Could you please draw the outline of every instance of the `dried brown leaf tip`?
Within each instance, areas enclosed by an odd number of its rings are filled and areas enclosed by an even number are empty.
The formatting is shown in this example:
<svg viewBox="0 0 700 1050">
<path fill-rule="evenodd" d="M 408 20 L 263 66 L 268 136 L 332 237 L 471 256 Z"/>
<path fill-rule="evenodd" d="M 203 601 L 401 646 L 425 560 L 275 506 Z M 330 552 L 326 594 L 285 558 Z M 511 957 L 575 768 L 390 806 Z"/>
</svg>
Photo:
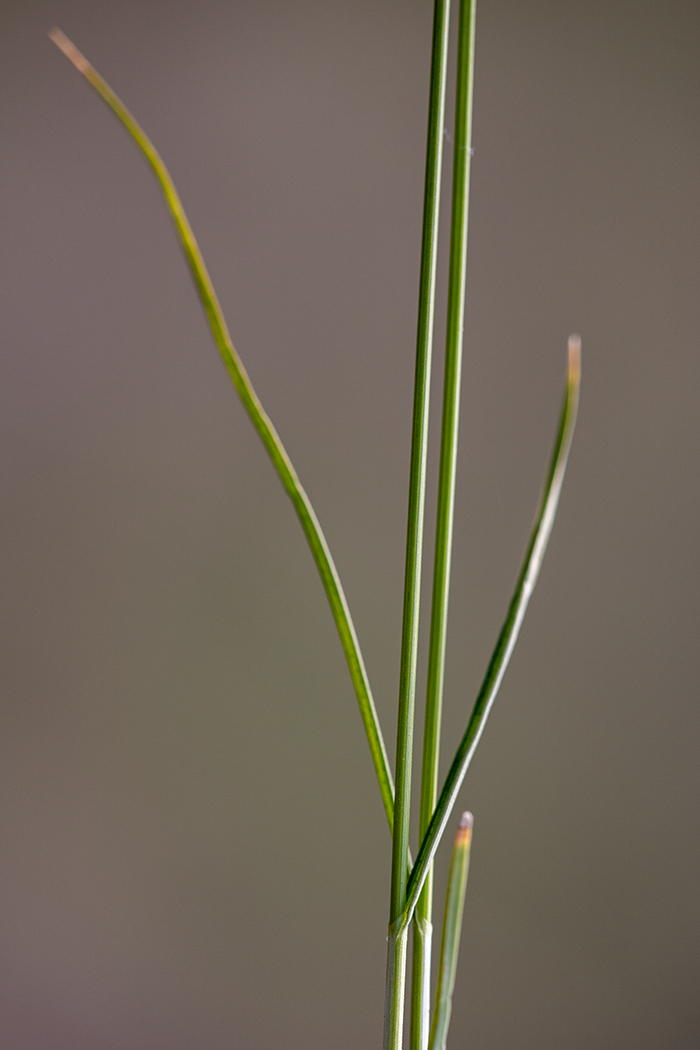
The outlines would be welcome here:
<svg viewBox="0 0 700 1050">
<path fill-rule="evenodd" d="M 580 376 L 581 364 L 581 337 L 575 333 L 569 336 L 568 345 L 568 368 L 570 381 L 578 381 Z"/>
<path fill-rule="evenodd" d="M 76 67 L 81 73 L 86 74 L 91 69 L 90 65 L 85 58 L 60 29 L 53 27 L 48 34 L 50 38 Z"/>
<path fill-rule="evenodd" d="M 464 845 L 468 844 L 471 838 L 474 820 L 472 813 L 467 811 L 462 814 L 460 819 L 456 839 L 456 844 L 460 845 Z"/>
</svg>

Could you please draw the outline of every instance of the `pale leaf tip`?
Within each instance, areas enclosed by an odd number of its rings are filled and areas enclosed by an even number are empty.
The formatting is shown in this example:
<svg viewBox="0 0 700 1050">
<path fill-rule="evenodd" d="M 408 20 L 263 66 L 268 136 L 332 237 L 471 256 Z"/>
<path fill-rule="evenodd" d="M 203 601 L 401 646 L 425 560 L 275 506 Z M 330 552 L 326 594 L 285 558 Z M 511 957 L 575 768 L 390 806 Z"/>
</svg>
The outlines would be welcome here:
<svg viewBox="0 0 700 1050">
<path fill-rule="evenodd" d="M 464 846 L 468 845 L 471 839 L 474 820 L 472 813 L 467 811 L 462 814 L 459 822 L 455 845 L 457 846 L 461 845 Z"/>
<path fill-rule="evenodd" d="M 85 58 L 61 30 L 54 26 L 48 33 L 49 38 L 52 40 L 81 73 L 86 74 L 91 67 Z"/>
<path fill-rule="evenodd" d="M 581 337 L 577 334 L 573 334 L 569 336 L 568 345 L 568 369 L 570 381 L 576 382 L 580 379 L 581 363 Z"/>
</svg>

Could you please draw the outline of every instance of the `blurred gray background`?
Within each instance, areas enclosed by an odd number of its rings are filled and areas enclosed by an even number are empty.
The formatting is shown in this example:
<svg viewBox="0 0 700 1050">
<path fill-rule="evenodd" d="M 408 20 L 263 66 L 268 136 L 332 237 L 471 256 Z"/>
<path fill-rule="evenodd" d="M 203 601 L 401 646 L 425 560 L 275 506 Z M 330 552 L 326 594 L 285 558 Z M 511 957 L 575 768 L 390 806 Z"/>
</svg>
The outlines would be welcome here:
<svg viewBox="0 0 700 1050">
<path fill-rule="evenodd" d="M 227 314 L 234 340 L 318 510 L 345 584 L 393 755 L 432 3 L 217 0 L 3 0 L 1 10 L 1 438 L 2 718 L 0 776 L 0 1045 L 9 1050 L 260 1050 L 380 1046 L 391 847 L 353 693 L 319 580 L 292 509 L 219 362 L 153 177 L 125 132 L 45 35 L 57 23 L 113 85 L 157 143 L 179 187 Z M 502 620 L 531 523 L 560 405 L 568 333 L 581 331 L 584 356 L 582 406 L 558 521 L 517 651 L 460 799 L 477 821 L 450 1046 L 488 1050 L 689 1050 L 700 1045 L 698 518 L 700 6 L 691 2 L 479 0 L 466 347 L 444 741 L 451 758 Z M 439 421 L 443 325 L 437 324 L 433 435 Z"/>
</svg>

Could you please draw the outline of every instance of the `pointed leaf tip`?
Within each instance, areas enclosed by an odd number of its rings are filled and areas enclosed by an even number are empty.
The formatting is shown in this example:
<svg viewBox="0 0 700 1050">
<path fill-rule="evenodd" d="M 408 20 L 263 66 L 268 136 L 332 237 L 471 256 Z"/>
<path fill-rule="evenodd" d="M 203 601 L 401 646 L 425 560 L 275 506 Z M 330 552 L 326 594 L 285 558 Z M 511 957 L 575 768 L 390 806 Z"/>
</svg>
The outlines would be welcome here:
<svg viewBox="0 0 700 1050">
<path fill-rule="evenodd" d="M 48 32 L 48 37 L 52 40 L 81 73 L 85 74 L 91 67 L 85 58 L 67 37 L 59 28 L 55 27 Z"/>
<path fill-rule="evenodd" d="M 464 846 L 468 845 L 471 839 L 474 820 L 473 816 L 470 811 L 465 811 L 462 815 L 459 822 L 458 829 L 455 840 L 455 846 Z"/>
<path fill-rule="evenodd" d="M 578 381 L 580 377 L 581 365 L 581 337 L 577 334 L 573 334 L 569 336 L 568 345 L 568 369 L 570 381 Z"/>
</svg>

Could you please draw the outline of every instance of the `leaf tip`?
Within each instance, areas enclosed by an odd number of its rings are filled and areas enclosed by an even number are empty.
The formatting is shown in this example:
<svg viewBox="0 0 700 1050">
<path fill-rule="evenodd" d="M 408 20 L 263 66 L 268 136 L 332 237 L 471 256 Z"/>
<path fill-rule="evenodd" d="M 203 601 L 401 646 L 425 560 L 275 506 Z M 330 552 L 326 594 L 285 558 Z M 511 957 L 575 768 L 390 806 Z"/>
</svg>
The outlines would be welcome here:
<svg viewBox="0 0 700 1050">
<path fill-rule="evenodd" d="M 568 345 L 568 372 L 570 382 L 578 383 L 580 378 L 581 366 L 581 337 L 577 334 L 573 334 L 569 336 Z"/>
<path fill-rule="evenodd" d="M 82 73 L 86 75 L 90 68 L 89 63 L 62 31 L 58 28 L 54 27 L 48 33 L 49 38 L 55 43 L 64 54 L 76 67 Z"/>
<path fill-rule="evenodd" d="M 456 844 L 463 845 L 467 844 L 471 839 L 474 820 L 472 813 L 465 810 L 460 819 L 456 839 Z"/>
</svg>

